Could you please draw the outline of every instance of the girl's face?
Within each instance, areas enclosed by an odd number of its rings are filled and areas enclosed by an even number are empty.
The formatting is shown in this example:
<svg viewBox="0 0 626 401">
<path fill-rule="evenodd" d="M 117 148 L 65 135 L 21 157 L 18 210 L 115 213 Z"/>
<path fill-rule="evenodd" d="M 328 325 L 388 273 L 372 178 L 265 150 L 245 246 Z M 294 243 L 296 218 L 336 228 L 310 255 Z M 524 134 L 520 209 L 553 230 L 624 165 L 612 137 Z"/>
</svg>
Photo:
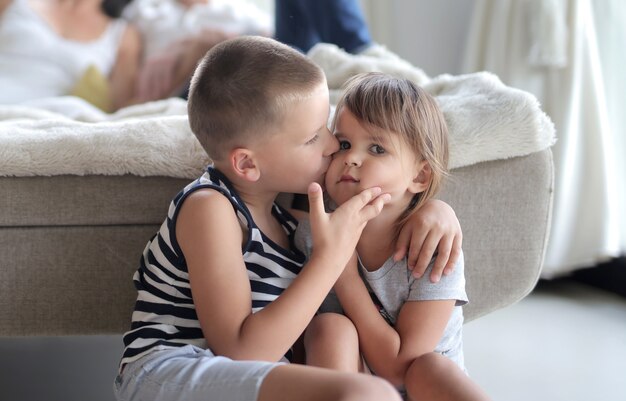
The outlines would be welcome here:
<svg viewBox="0 0 626 401">
<path fill-rule="evenodd" d="M 391 200 L 385 207 L 395 205 L 403 211 L 409 204 L 414 194 L 422 191 L 427 187 L 420 172 L 426 163 L 417 159 L 412 151 L 397 133 L 380 131 L 378 135 L 374 135 L 363 127 L 360 122 L 349 110 L 342 108 L 337 117 L 335 132 L 335 136 L 339 140 L 340 148 L 338 152 L 334 154 L 326 176 L 326 187 L 329 195 L 337 204 L 341 204 L 365 189 L 377 186 L 382 187 L 382 192 L 391 194 Z"/>
</svg>

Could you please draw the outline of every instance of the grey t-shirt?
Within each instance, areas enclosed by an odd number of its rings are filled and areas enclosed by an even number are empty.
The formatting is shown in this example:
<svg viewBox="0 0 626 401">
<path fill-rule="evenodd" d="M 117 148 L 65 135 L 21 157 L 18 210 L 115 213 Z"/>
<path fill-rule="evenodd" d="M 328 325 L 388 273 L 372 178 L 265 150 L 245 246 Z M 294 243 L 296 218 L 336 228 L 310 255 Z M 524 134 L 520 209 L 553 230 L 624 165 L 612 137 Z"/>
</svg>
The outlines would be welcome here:
<svg viewBox="0 0 626 401">
<path fill-rule="evenodd" d="M 424 275 L 416 280 L 408 269 L 406 258 L 397 262 L 390 258 L 379 268 L 374 271 L 368 271 L 359 264 L 360 272 L 366 284 L 378 300 L 381 313 L 391 325 L 395 325 L 398 314 L 403 304 L 410 301 L 445 300 L 455 299 L 456 303 L 453 312 L 435 351 L 454 361 L 461 369 L 465 370 L 462 343 L 462 337 L 463 315 L 462 308 L 468 301 L 465 289 L 464 264 L 463 255 L 460 255 L 452 274 L 442 277 L 438 283 L 432 283 L 429 278 L 434 264 L 434 258 L 430 263 Z M 312 249 L 312 240 L 308 221 L 301 221 L 296 231 L 295 238 L 296 246 L 309 257 Z M 320 308 L 320 312 L 343 312 L 335 294 L 331 292 Z"/>
</svg>

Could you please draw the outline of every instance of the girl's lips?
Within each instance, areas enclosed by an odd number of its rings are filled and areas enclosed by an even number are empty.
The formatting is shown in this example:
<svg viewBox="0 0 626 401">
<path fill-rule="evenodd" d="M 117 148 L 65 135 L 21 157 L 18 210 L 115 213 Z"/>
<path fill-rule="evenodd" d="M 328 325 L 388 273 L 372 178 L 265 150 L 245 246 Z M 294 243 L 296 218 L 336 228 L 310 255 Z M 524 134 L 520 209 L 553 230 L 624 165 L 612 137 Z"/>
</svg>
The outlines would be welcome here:
<svg viewBox="0 0 626 401">
<path fill-rule="evenodd" d="M 353 183 L 359 182 L 358 180 L 353 177 L 349 175 L 342 175 L 340 178 L 339 182 L 355 182 Z"/>
</svg>

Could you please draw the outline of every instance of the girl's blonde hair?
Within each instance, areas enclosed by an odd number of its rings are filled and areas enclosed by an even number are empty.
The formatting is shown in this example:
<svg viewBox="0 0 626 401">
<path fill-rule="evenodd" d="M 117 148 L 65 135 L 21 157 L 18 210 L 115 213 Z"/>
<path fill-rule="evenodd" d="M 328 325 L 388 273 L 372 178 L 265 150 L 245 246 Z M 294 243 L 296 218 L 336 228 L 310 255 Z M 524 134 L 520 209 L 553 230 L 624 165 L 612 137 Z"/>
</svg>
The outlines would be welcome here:
<svg viewBox="0 0 626 401">
<path fill-rule="evenodd" d="M 381 131 L 392 132 L 400 136 L 419 159 L 426 161 L 431 170 L 430 182 L 423 192 L 415 195 L 410 205 L 400 218 L 397 225 L 401 226 L 410 215 L 440 190 L 443 180 L 448 174 L 448 131 L 444 117 L 435 99 L 423 89 L 409 80 L 396 78 L 382 73 L 367 73 L 355 76 L 344 85 L 345 91 L 338 103 L 333 127 L 341 110 L 345 108 L 358 119 L 363 126 L 374 135 L 380 135 Z"/>
</svg>

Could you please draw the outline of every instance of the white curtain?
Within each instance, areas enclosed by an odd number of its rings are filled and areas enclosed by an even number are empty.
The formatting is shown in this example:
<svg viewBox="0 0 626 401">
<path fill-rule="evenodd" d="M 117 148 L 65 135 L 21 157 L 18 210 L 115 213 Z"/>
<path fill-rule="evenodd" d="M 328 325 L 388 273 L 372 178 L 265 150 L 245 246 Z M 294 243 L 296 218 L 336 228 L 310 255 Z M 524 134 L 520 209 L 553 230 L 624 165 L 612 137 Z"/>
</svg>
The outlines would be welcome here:
<svg viewBox="0 0 626 401">
<path fill-rule="evenodd" d="M 466 56 L 465 72 L 485 70 L 495 72 L 506 84 L 534 93 L 555 124 L 558 140 L 553 149 L 555 162 L 555 192 L 552 227 L 542 277 L 549 278 L 565 274 L 577 268 L 590 267 L 609 258 L 626 254 L 626 146 L 624 121 L 626 112 L 626 4 L 623 0 L 476 0 Z"/>
</svg>

